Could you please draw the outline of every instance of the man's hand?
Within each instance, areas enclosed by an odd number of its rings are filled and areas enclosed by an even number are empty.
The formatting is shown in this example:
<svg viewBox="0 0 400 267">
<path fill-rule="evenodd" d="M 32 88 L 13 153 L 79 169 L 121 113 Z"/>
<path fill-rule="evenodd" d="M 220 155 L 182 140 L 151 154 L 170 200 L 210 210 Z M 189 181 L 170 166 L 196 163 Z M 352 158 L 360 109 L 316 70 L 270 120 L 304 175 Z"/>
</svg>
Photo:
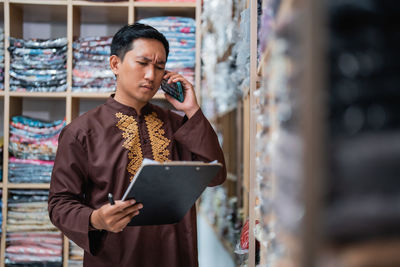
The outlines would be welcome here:
<svg viewBox="0 0 400 267">
<path fill-rule="evenodd" d="M 166 71 L 166 73 L 163 77 L 163 78 L 168 80 L 168 83 L 175 83 L 179 81 L 182 84 L 184 92 L 184 102 L 182 103 L 178 101 L 169 95 L 165 94 L 166 99 L 178 110 L 183 111 L 189 119 L 197 112 L 199 108 L 193 86 L 190 82 L 185 79 L 182 75 L 172 72 Z"/>
<path fill-rule="evenodd" d="M 93 211 L 90 217 L 90 222 L 93 227 L 99 230 L 105 230 L 116 233 L 121 232 L 131 220 L 135 216 L 139 214 L 139 210 L 144 206 L 141 204 L 136 204 L 136 200 L 128 200 L 126 201 L 115 201 L 115 205 L 107 204 L 98 209 Z"/>
</svg>

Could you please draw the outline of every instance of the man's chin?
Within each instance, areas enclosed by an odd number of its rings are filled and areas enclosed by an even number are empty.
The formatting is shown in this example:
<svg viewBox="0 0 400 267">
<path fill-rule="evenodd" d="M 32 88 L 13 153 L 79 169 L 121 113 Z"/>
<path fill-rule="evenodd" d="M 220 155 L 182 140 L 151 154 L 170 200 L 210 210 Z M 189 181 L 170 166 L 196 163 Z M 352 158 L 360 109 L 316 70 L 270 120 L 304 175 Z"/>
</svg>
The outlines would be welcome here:
<svg viewBox="0 0 400 267">
<path fill-rule="evenodd" d="M 155 93 L 151 93 L 153 94 L 146 95 L 141 97 L 140 100 L 142 102 L 146 102 L 146 103 L 150 101 L 155 95 Z"/>
</svg>

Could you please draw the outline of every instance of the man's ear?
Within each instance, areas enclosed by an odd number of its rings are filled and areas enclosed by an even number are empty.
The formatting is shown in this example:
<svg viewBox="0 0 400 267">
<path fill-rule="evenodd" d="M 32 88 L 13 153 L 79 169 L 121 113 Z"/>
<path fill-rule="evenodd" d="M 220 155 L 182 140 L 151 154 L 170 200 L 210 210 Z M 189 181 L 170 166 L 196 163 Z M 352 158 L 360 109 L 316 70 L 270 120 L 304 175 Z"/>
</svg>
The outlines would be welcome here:
<svg viewBox="0 0 400 267">
<path fill-rule="evenodd" d="M 119 72 L 119 68 L 121 61 L 119 57 L 115 55 L 111 55 L 109 60 L 110 66 L 111 69 L 116 76 L 117 76 Z"/>
</svg>

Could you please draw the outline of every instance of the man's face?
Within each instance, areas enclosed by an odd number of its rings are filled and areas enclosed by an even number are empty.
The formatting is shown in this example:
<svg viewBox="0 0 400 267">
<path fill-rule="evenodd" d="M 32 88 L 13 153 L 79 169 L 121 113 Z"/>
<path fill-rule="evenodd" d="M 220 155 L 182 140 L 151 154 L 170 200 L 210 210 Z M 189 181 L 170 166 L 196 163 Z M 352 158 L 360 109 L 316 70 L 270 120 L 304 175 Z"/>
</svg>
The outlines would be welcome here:
<svg viewBox="0 0 400 267">
<path fill-rule="evenodd" d="M 166 52 L 162 43 L 155 39 L 149 39 L 141 38 L 133 41 L 132 49 L 126 53 L 122 63 L 119 58 L 117 58 L 118 62 L 113 69 L 114 72 L 117 76 L 117 90 L 126 100 L 135 101 L 139 103 L 147 103 L 155 94 L 160 86 L 161 80 L 164 75 L 166 59 Z"/>
</svg>

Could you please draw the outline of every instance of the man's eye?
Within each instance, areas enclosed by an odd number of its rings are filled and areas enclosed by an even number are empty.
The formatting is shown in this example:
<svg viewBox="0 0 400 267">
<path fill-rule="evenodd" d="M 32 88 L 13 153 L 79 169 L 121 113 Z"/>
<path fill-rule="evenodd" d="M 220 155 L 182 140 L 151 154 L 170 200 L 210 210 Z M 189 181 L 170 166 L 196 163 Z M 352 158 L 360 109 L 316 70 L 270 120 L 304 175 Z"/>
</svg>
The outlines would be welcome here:
<svg viewBox="0 0 400 267">
<path fill-rule="evenodd" d="M 138 61 L 139 64 L 144 66 L 148 64 L 145 62 L 140 62 Z"/>
<path fill-rule="evenodd" d="M 160 70 L 164 70 L 165 68 L 166 67 L 157 66 L 157 69 Z"/>
</svg>

